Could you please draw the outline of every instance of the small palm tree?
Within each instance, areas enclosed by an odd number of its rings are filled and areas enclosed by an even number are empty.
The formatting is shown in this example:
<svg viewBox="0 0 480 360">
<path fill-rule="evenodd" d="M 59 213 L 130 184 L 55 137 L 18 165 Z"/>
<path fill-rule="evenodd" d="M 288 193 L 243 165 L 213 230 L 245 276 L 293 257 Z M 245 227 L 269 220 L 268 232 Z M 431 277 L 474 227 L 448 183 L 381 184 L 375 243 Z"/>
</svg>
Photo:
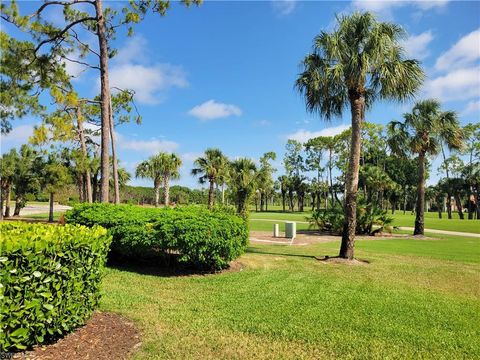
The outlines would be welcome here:
<svg viewBox="0 0 480 360">
<path fill-rule="evenodd" d="M 401 101 L 411 98 L 423 82 L 424 74 L 417 60 L 404 59 L 400 41 L 404 35 L 403 29 L 395 24 L 377 21 L 372 13 L 355 13 L 349 16 L 337 17 L 337 28 L 332 33 L 322 32 L 314 39 L 313 52 L 303 59 L 303 70 L 296 81 L 296 87 L 305 98 L 306 107 L 309 112 L 317 113 L 327 119 L 339 116 L 349 107 L 352 115 L 352 132 L 348 170 L 346 178 L 345 223 L 339 257 L 352 259 L 354 252 L 359 165 L 361 148 L 361 132 L 366 110 L 372 106 L 376 100 L 384 99 L 388 100 Z"/>
<path fill-rule="evenodd" d="M 243 216 L 247 216 L 248 207 L 248 203 L 255 192 L 257 186 L 257 182 L 259 174 L 256 165 L 251 159 L 245 158 L 240 158 L 230 163 L 228 184 L 237 205 L 237 212 Z"/>
<path fill-rule="evenodd" d="M 199 183 L 202 184 L 209 183 L 208 206 L 211 210 L 214 204 L 214 194 L 215 184 L 223 180 L 227 165 L 227 161 L 226 158 L 220 150 L 216 148 L 210 148 L 205 151 L 204 156 L 196 159 L 194 163 L 195 167 L 191 172 L 193 176 L 199 176 Z"/>
<path fill-rule="evenodd" d="M 136 177 L 143 178 L 148 178 L 154 180 L 155 198 L 155 206 L 158 207 L 159 203 L 160 187 L 163 183 L 164 189 L 164 202 L 165 206 L 169 206 L 169 185 L 170 179 L 179 179 L 179 169 L 182 163 L 182 162 L 179 156 L 173 153 L 172 154 L 166 153 L 160 153 L 142 162 L 136 167 Z"/>
<path fill-rule="evenodd" d="M 424 230 L 425 182 L 425 169 L 426 157 L 429 155 L 436 155 L 440 152 L 442 143 L 446 144 L 451 149 L 457 149 L 461 148 L 463 141 L 463 132 L 460 126 L 458 118 L 455 112 L 451 111 L 442 112 L 440 103 L 436 100 L 430 99 L 417 102 L 413 108 L 411 113 L 404 114 L 404 122 L 393 121 L 388 124 L 389 140 L 389 144 L 393 152 L 401 156 L 406 156 L 409 154 L 416 154 L 418 157 L 418 178 L 416 212 L 414 235 L 424 235 Z"/>
</svg>

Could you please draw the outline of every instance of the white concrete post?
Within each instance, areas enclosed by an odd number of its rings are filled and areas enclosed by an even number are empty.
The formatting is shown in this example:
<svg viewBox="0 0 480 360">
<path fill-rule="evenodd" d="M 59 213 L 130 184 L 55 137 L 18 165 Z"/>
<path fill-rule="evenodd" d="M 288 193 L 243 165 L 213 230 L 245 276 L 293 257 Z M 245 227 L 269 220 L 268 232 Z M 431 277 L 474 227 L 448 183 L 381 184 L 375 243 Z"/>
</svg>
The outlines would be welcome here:
<svg viewBox="0 0 480 360">
<path fill-rule="evenodd" d="M 273 229 L 273 235 L 275 238 L 279 237 L 279 224 L 274 224 Z"/>
<path fill-rule="evenodd" d="M 294 239 L 296 236 L 296 222 L 286 222 L 285 225 L 285 237 L 287 238 Z"/>
</svg>

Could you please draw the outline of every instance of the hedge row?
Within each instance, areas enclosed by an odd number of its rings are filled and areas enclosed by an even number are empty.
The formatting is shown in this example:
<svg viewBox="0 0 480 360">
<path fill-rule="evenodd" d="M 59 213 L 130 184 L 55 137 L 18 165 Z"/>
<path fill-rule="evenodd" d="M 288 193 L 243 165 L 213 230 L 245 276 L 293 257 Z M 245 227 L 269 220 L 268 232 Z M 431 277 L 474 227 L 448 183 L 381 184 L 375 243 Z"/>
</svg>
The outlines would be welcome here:
<svg viewBox="0 0 480 360">
<path fill-rule="evenodd" d="M 173 255 L 179 262 L 191 267 L 204 270 L 218 270 L 228 267 L 229 262 L 241 255 L 244 251 L 248 242 L 248 228 L 246 220 L 227 211 L 219 209 L 215 210 L 210 210 L 200 206 L 191 206 L 172 208 L 146 208 L 130 205 L 90 204 L 80 204 L 66 213 L 65 218 L 66 222 L 90 226 L 97 224 L 107 228 L 113 237 L 112 253 L 119 256 L 141 259 L 157 256 Z"/>
<path fill-rule="evenodd" d="M 36 344 L 47 342 L 66 333 L 83 324 L 97 306 L 99 299 L 99 286 L 111 239 L 106 230 L 97 226 L 90 228 L 72 225 L 58 226 L 12 222 L 0 223 L 0 351 L 21 350 Z"/>
</svg>

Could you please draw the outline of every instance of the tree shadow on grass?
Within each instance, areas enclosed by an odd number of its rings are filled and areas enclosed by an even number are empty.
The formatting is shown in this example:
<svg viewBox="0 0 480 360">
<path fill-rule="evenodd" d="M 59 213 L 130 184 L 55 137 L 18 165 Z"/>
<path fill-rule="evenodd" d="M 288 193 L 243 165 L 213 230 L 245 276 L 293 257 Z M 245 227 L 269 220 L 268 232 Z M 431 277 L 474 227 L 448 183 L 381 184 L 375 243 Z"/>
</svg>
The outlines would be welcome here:
<svg viewBox="0 0 480 360">
<path fill-rule="evenodd" d="M 313 255 L 297 254 L 288 253 L 274 252 L 265 251 L 254 248 L 249 247 L 246 251 L 247 253 L 251 253 L 269 255 L 285 256 L 290 257 L 310 258 L 314 259 L 317 258 Z M 289 244 L 284 244 L 287 245 Z"/>
<path fill-rule="evenodd" d="M 207 275 L 218 274 L 236 270 L 229 268 L 217 271 L 196 269 L 196 268 L 186 266 L 177 262 L 177 261 L 171 259 L 167 261 L 163 258 L 154 258 L 141 260 L 121 258 L 109 258 L 107 264 L 107 268 L 144 275 L 149 275 L 168 278 L 175 277 L 206 276 Z M 232 264 L 232 268 L 238 267 L 237 264 Z"/>
</svg>

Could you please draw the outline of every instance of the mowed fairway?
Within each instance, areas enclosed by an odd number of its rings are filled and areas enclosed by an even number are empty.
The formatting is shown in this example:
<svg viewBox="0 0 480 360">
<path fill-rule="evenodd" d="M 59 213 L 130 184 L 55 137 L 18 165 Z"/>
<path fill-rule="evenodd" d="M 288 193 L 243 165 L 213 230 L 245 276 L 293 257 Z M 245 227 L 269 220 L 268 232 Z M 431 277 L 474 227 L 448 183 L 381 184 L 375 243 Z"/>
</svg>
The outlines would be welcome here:
<svg viewBox="0 0 480 360">
<path fill-rule="evenodd" d="M 252 211 L 250 214 L 250 226 L 252 230 L 267 231 L 271 231 L 275 222 L 269 220 L 279 220 L 280 230 L 284 232 L 284 221 L 297 221 L 297 229 L 303 230 L 308 228 L 308 224 L 302 224 L 302 222 L 307 222 L 306 218 L 312 213 L 310 211 L 300 212 L 283 212 L 276 206 L 273 211 L 265 212 L 256 212 Z M 458 213 L 452 213 L 452 219 L 447 219 L 447 214 L 443 212 L 442 219 L 438 219 L 438 213 L 430 212 L 425 214 L 425 228 L 430 229 L 451 231 L 475 233 L 480 234 L 480 220 L 467 220 L 467 213 L 464 220 L 459 219 Z M 408 211 L 404 215 L 402 211 L 397 211 L 392 215 L 389 211 L 388 215 L 394 218 L 393 226 L 402 227 L 414 227 L 415 215 Z"/>
<path fill-rule="evenodd" d="M 148 269 L 133 269 L 109 268 L 103 283 L 101 309 L 120 313 L 135 321 L 142 333 L 142 344 L 133 359 L 248 359 L 349 358 L 353 359 L 384 358 L 474 359 L 480 357 L 480 239 L 438 236 L 434 239 L 414 239 L 365 240 L 357 242 L 357 257 L 371 261 L 369 265 L 326 264 L 312 258 L 319 255 L 336 255 L 339 243 L 335 242 L 305 246 L 251 245 L 240 261 L 246 266 L 243 271 L 203 276 L 166 277 L 148 273 Z"/>
</svg>

